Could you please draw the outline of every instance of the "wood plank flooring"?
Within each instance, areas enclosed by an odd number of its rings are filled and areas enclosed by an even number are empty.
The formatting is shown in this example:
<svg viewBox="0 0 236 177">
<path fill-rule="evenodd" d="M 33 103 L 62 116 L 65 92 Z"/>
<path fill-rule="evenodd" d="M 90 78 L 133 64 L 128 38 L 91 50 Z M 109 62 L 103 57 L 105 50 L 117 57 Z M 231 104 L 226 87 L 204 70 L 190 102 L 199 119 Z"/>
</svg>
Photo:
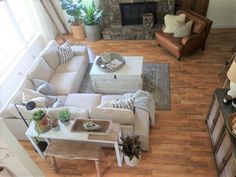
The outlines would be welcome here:
<svg viewBox="0 0 236 177">
<path fill-rule="evenodd" d="M 171 177 L 175 176 L 180 177 L 216 177 L 217 173 L 211 147 L 209 137 L 205 123 L 205 119 L 214 89 L 218 87 L 222 87 L 225 79 L 225 75 L 219 76 L 217 74 L 218 70 L 223 66 L 225 61 L 232 55 L 231 50 L 236 41 L 236 29 L 216 29 L 211 31 L 206 48 L 204 52 L 200 51 L 189 57 L 183 57 L 180 62 L 165 50 L 155 45 L 155 41 L 110 41 L 88 42 L 71 41 L 75 43 L 83 43 L 88 45 L 97 56 L 106 51 L 114 51 L 124 55 L 140 55 L 144 56 L 145 62 L 156 63 L 170 63 L 171 97 L 171 111 L 156 111 L 156 126 L 150 129 L 150 150 L 142 155 L 142 161 L 138 166 L 132 168 L 125 166 L 121 168 L 117 167 L 114 150 L 110 149 L 105 149 L 105 156 L 102 162 L 102 168 L 103 177 Z M 59 177 L 72 176 L 95 177 L 96 173 L 94 163 L 83 161 L 73 161 L 59 160 L 58 166 L 62 168 L 62 173 L 58 174 L 54 173 L 50 159 L 42 160 L 33 149 L 30 143 L 26 142 L 22 142 L 22 144 L 47 177 Z M 71 175 L 75 173 L 79 175 Z"/>
</svg>

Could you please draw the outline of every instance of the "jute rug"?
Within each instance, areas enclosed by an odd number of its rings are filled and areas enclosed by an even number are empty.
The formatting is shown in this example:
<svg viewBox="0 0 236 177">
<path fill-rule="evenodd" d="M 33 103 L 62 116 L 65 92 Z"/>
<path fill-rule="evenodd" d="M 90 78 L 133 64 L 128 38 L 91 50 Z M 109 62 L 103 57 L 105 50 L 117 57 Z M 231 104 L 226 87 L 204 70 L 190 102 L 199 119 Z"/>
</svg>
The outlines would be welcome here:
<svg viewBox="0 0 236 177">
<path fill-rule="evenodd" d="M 169 67 L 169 64 L 148 63 L 144 63 L 143 68 L 143 90 L 150 92 L 153 96 L 155 101 L 157 111 L 158 110 L 170 110 L 171 107 L 170 90 Z M 92 86 L 91 81 L 89 74 L 90 70 L 91 70 L 92 64 L 90 64 L 86 71 L 85 76 L 81 84 L 79 91 L 81 93 L 94 93 Z"/>
</svg>

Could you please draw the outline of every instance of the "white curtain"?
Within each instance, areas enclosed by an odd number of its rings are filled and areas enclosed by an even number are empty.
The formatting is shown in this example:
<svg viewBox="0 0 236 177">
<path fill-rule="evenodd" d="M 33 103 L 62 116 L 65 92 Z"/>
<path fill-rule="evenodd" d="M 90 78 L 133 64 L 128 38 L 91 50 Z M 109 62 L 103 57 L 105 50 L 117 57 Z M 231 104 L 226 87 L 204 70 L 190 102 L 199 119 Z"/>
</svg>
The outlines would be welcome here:
<svg viewBox="0 0 236 177">
<path fill-rule="evenodd" d="M 49 41 L 54 39 L 58 32 L 57 30 L 51 21 L 42 5 L 40 1 L 41 0 L 27 0 L 30 2 L 33 9 L 36 17 L 37 17 L 37 21 L 39 25 L 40 30 L 44 40 L 44 41 L 46 45 Z M 48 4 L 48 0 L 44 1 L 47 6 L 51 6 Z"/>
</svg>

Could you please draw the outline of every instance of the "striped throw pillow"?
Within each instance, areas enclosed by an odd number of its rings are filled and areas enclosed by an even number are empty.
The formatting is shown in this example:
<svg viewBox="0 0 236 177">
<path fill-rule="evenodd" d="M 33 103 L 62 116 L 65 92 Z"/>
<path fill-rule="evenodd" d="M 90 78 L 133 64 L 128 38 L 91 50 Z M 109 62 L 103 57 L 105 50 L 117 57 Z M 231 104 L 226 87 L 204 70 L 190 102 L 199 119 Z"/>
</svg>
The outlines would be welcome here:
<svg viewBox="0 0 236 177">
<path fill-rule="evenodd" d="M 114 108 L 120 108 L 125 109 L 134 110 L 134 100 L 131 98 L 127 98 L 129 99 L 122 99 L 115 101 L 112 102 L 113 109 Z"/>
<path fill-rule="evenodd" d="M 73 58 L 74 55 L 70 45 L 68 42 L 66 42 L 60 46 L 58 46 L 58 50 L 60 57 L 60 63 L 62 64 L 69 60 Z"/>
</svg>

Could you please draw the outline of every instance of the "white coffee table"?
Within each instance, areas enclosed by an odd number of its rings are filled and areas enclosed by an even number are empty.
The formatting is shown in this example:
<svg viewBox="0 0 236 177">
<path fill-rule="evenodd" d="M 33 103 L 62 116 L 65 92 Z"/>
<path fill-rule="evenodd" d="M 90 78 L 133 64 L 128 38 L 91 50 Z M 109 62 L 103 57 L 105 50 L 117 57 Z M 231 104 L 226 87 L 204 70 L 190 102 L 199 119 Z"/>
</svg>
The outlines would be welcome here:
<svg viewBox="0 0 236 177">
<path fill-rule="evenodd" d="M 116 123 L 111 123 L 110 133 L 106 135 L 99 134 L 81 133 L 75 133 L 70 131 L 74 120 L 71 120 L 70 124 L 68 126 L 64 126 L 58 131 L 50 130 L 47 132 L 39 134 L 39 138 L 43 138 L 44 139 L 49 143 L 50 143 L 50 139 L 66 140 L 70 140 L 86 142 L 91 142 L 100 144 L 110 144 L 114 145 L 117 160 L 118 166 L 122 166 L 123 153 L 122 155 L 121 150 L 119 147 L 118 143 L 120 143 L 120 138 L 122 135 L 121 128 L 120 130 L 120 125 Z M 34 147 L 41 157 L 41 158 L 45 158 L 44 152 L 41 151 L 37 145 L 35 138 L 38 135 L 34 128 L 35 124 L 33 120 L 25 133 L 28 138 L 31 142 Z"/>
<path fill-rule="evenodd" d="M 141 56 L 124 56 L 125 61 L 125 65 L 119 70 L 115 72 L 108 73 L 104 72 L 101 71 L 95 63 L 98 58 L 97 56 L 90 72 L 90 76 L 92 81 L 92 86 L 95 92 L 108 93 L 121 93 L 134 92 L 138 90 L 142 89 L 142 81 L 143 83 L 142 77 L 143 61 L 143 57 Z"/>
</svg>

